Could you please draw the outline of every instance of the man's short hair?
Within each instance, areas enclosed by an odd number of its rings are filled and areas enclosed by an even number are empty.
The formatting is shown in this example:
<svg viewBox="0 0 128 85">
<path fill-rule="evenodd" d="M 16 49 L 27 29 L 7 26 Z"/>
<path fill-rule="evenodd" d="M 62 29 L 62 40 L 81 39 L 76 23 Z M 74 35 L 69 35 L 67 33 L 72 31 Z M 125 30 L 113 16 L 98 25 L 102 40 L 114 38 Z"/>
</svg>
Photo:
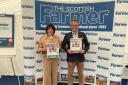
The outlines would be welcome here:
<svg viewBox="0 0 128 85">
<path fill-rule="evenodd" d="M 71 20 L 70 24 L 73 22 L 77 22 L 79 25 L 79 20 Z"/>
<path fill-rule="evenodd" d="M 80 22 L 77 20 L 71 20 L 71 22 L 75 22 L 73 21 Z"/>
</svg>

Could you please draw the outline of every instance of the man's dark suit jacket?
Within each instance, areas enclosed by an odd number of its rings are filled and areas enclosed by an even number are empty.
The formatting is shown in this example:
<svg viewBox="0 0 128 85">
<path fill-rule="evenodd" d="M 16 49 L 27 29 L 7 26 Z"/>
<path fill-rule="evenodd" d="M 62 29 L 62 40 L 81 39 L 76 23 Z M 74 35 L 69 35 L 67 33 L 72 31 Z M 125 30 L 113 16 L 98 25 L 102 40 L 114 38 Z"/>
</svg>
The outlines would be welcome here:
<svg viewBox="0 0 128 85">
<path fill-rule="evenodd" d="M 61 45 L 64 50 L 65 52 L 66 50 L 67 55 L 67 60 L 68 62 L 72 62 L 78 60 L 80 62 L 84 62 L 84 55 L 88 50 L 90 45 L 86 36 L 85 33 L 81 32 L 78 32 L 78 38 L 82 38 L 82 49 L 85 50 L 85 53 L 81 54 L 82 53 L 77 53 L 69 54 L 67 51 L 69 48 L 70 50 L 70 38 L 73 38 L 72 32 L 68 32 L 70 33 L 65 34 L 65 36 L 61 44 Z"/>
</svg>

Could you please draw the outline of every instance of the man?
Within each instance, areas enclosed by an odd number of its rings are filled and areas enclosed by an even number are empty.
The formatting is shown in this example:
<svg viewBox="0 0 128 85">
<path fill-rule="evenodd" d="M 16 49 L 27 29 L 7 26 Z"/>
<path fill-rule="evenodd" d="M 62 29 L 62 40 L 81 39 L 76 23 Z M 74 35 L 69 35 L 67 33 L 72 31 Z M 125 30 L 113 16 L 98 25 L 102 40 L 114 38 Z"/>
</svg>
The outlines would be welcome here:
<svg viewBox="0 0 128 85">
<path fill-rule="evenodd" d="M 84 56 L 84 54 L 88 51 L 89 47 L 89 43 L 85 34 L 85 33 L 78 31 L 79 25 L 79 21 L 77 20 L 72 20 L 71 23 L 71 29 L 72 31 L 64 35 L 66 36 L 64 38 L 61 45 L 64 50 L 66 51 L 67 55 L 68 71 L 68 85 L 73 85 L 73 72 L 76 65 L 77 67 L 79 81 L 79 85 L 84 85 L 84 76 L 83 72 L 84 68 L 84 59 L 85 61 Z M 79 53 L 74 53 L 72 49 L 70 47 L 70 39 L 73 38 L 82 38 L 82 48 L 77 52 Z"/>
</svg>

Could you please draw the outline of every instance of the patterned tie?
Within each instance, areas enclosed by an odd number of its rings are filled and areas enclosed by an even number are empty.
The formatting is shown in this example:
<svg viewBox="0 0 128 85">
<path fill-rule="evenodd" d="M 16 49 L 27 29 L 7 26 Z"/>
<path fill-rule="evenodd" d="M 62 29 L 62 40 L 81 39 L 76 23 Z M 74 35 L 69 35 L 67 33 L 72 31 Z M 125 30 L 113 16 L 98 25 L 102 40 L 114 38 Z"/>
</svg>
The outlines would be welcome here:
<svg viewBox="0 0 128 85">
<path fill-rule="evenodd" d="M 74 38 L 77 38 L 78 37 L 77 33 L 73 33 Z"/>
</svg>

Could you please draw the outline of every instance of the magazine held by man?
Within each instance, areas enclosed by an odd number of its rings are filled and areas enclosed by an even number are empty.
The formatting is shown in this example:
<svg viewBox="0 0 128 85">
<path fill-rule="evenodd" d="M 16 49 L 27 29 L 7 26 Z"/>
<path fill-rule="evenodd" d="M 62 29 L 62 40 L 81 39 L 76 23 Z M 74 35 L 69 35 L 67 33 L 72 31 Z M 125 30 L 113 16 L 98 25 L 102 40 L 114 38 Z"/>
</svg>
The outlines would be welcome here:
<svg viewBox="0 0 128 85">
<path fill-rule="evenodd" d="M 72 53 L 77 53 L 81 50 L 79 49 L 82 49 L 82 38 L 70 38 L 70 49 L 74 52 Z"/>
</svg>

